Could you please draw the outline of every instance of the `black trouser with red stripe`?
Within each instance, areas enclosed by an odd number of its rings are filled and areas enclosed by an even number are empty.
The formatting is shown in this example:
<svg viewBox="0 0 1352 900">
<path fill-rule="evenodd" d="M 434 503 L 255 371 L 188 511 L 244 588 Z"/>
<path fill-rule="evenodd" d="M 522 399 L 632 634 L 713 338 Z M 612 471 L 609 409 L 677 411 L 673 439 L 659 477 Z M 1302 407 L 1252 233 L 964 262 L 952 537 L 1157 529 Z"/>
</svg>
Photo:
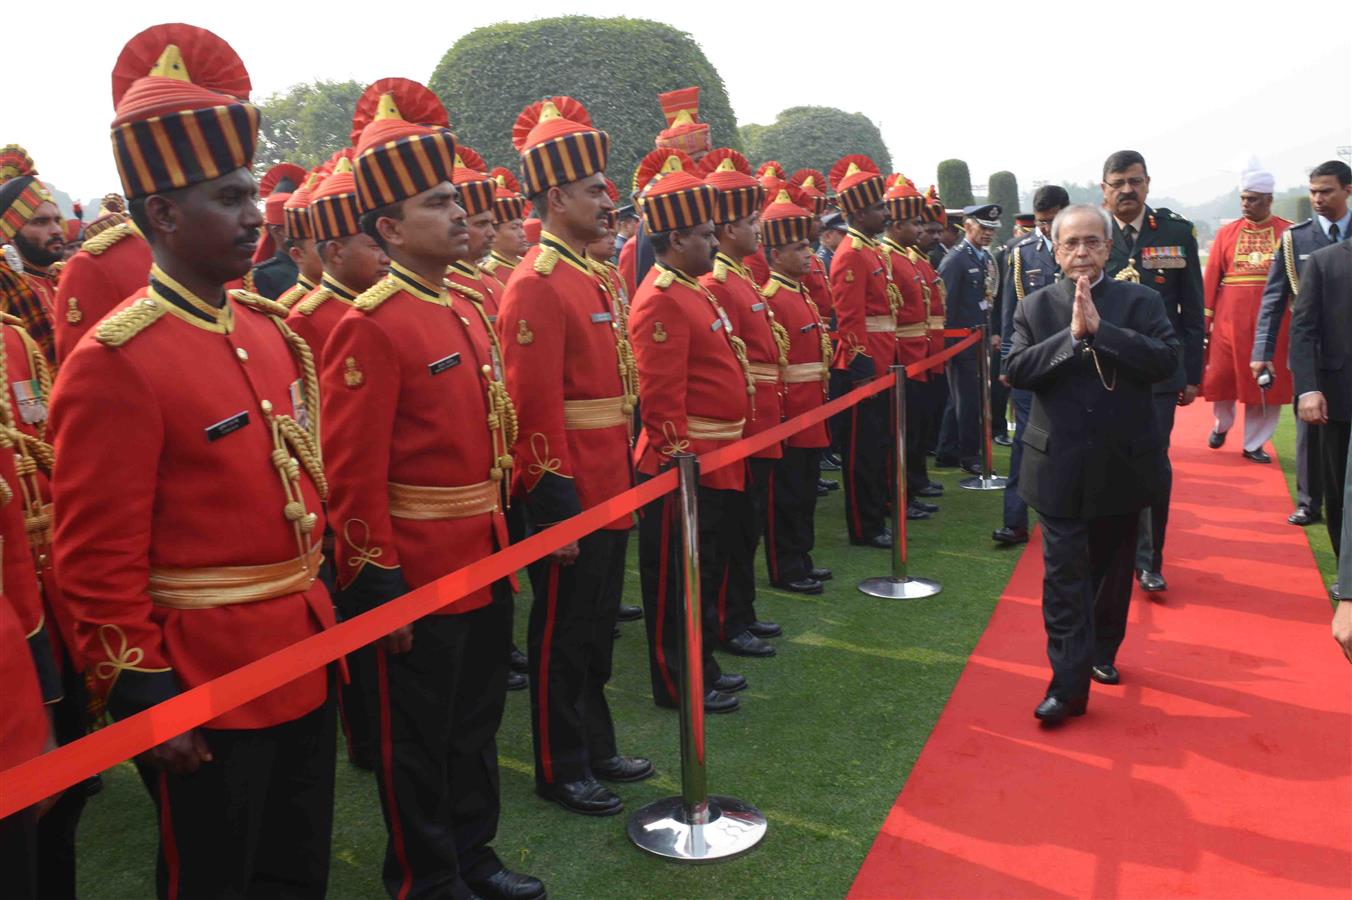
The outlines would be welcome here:
<svg viewBox="0 0 1352 900">
<path fill-rule="evenodd" d="M 629 533 L 625 530 L 600 530 L 579 539 L 579 554 L 573 565 L 561 566 L 544 559 L 528 567 L 534 596 L 527 629 L 536 781 L 543 784 L 576 781 L 591 778 L 590 763 L 617 756 L 613 721 L 603 690 L 611 675 L 616 613 L 624 586 L 624 571 Z"/>
<path fill-rule="evenodd" d="M 927 487 L 929 483 L 926 448 L 926 439 L 929 428 L 929 408 L 932 404 L 933 389 L 928 381 L 919 381 L 908 379 L 906 385 L 906 476 L 909 495 Z"/>
<path fill-rule="evenodd" d="M 643 507 L 639 530 L 639 558 L 653 697 L 658 705 L 679 706 L 682 680 L 681 630 L 684 624 L 682 533 L 679 490 L 675 490 Z M 721 668 L 712 654 L 715 642 L 714 619 L 708 613 L 709 605 L 717 595 L 722 576 L 727 511 L 731 496 L 740 492 L 699 487 L 698 492 L 699 518 L 700 590 L 702 601 L 702 648 L 704 679 L 707 692 L 721 675 Z M 639 474 L 638 481 L 645 481 L 652 477 Z"/>
<path fill-rule="evenodd" d="M 888 493 L 885 482 L 887 467 L 887 425 L 890 419 L 889 395 L 885 392 L 863 400 L 851 407 L 846 439 L 842 479 L 845 498 L 847 526 L 850 539 L 857 542 L 867 541 L 882 533 L 885 527 L 884 515 Z"/>
<path fill-rule="evenodd" d="M 396 655 L 377 648 L 374 690 L 380 731 L 377 783 L 389 837 L 382 875 L 391 897 L 408 898 L 469 897 L 465 880 L 488 876 L 503 866 L 489 844 L 496 835 L 500 809 L 496 735 L 504 711 L 512 612 L 510 592 L 505 582 L 497 582 L 490 605 L 463 614 L 426 616 L 413 624 L 413 649 Z"/>
<path fill-rule="evenodd" d="M 328 882 L 334 789 L 335 708 L 331 700 L 294 721 L 259 729 L 199 729 L 214 759 L 188 775 L 169 774 L 137 761 L 138 771 L 157 807 L 160 839 L 156 870 L 157 893 L 161 900 L 204 898 L 324 898 Z"/>
<path fill-rule="evenodd" d="M 762 458 L 748 458 L 746 462 L 746 489 L 741 492 L 731 492 L 723 528 L 725 553 L 722 579 L 716 597 L 706 599 L 706 610 L 713 615 L 715 633 L 720 641 L 725 641 L 741 633 L 756 621 L 755 607 L 756 555 L 768 504 L 769 483 L 775 460 Z"/>
<path fill-rule="evenodd" d="M 821 449 L 815 448 L 785 447 L 783 457 L 776 461 L 770 476 L 767 511 L 763 521 L 765 530 L 765 554 L 771 582 L 777 585 L 807 579 L 814 566 L 811 555 L 815 542 L 815 513 Z"/>
</svg>

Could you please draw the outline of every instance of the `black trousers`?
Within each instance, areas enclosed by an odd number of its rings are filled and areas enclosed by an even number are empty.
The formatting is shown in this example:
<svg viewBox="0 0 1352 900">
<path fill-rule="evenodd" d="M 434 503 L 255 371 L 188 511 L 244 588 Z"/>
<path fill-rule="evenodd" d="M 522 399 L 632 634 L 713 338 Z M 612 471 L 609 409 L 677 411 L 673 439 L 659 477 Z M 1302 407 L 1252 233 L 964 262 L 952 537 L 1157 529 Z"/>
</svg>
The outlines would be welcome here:
<svg viewBox="0 0 1352 900">
<path fill-rule="evenodd" d="M 1343 513 L 1343 493 L 1335 488 L 1344 483 L 1348 460 L 1349 435 L 1352 430 L 1352 422 L 1330 419 L 1325 425 L 1318 426 L 1322 457 L 1322 483 L 1330 488 L 1325 491 L 1327 529 L 1336 557 L 1340 556 Z"/>
<path fill-rule="evenodd" d="M 828 427 L 832 443 L 831 449 L 839 455 L 843 456 L 846 444 L 846 438 L 849 428 L 850 414 L 847 410 L 836 414 L 828 420 Z M 844 370 L 830 369 L 828 383 L 828 398 L 833 400 L 849 392 L 852 387 L 852 382 L 848 374 Z"/>
<path fill-rule="evenodd" d="M 1011 389 L 1002 383 L 999 379 L 1001 368 L 1000 350 L 993 350 L 990 357 L 990 370 L 991 374 L 990 397 L 992 419 L 991 423 L 992 435 L 1008 436 L 1008 425 L 1007 410 Z"/>
<path fill-rule="evenodd" d="M 349 758 L 353 763 L 368 769 L 375 769 L 378 752 L 378 712 L 375 705 L 375 693 L 369 689 L 375 678 L 375 644 L 370 644 L 349 653 L 346 658 L 349 680 L 340 686 L 338 693 L 340 721 Z M 350 592 L 334 591 L 333 596 L 339 619 L 347 620 L 359 614 Z"/>
<path fill-rule="evenodd" d="M 544 559 L 532 564 L 528 570 L 535 598 L 528 621 L 528 654 L 530 662 L 531 715 L 536 781 L 542 784 L 576 781 L 591 777 L 590 763 L 617 756 L 613 722 L 604 691 L 612 673 L 613 633 L 619 601 L 623 592 L 625 559 L 629 535 L 627 530 L 600 530 L 579 539 L 579 554 L 573 565 L 561 566 Z"/>
<path fill-rule="evenodd" d="M 906 473 L 908 490 L 912 493 L 927 487 L 929 483 L 926 447 L 933 390 L 928 381 L 914 381 L 908 379 L 906 383 Z"/>
<path fill-rule="evenodd" d="M 373 691 L 378 712 L 380 744 L 377 784 L 388 833 L 382 880 L 391 897 L 438 898 L 471 896 L 465 880 L 490 875 L 503 865 L 489 845 L 496 834 L 500 809 L 496 734 L 503 715 L 512 611 L 510 591 L 504 581 L 494 585 L 492 604 L 460 615 L 431 615 L 414 622 L 412 650 L 396 655 L 377 648 Z"/>
<path fill-rule="evenodd" d="M 1163 567 L 1163 557 L 1172 486 L 1172 468 L 1169 456 L 1170 441 L 1177 408 L 1177 392 L 1162 392 L 1154 394 L 1154 409 L 1163 460 L 1163 482 L 1160 495 L 1156 502 L 1141 512 L 1139 521 L 1135 569 L 1160 573 Z"/>
<path fill-rule="evenodd" d="M 764 521 L 766 562 L 771 582 L 778 585 L 807 578 L 814 566 L 811 554 L 815 543 L 815 514 L 821 449 L 812 448 L 786 447 L 782 458 L 776 461 L 769 478 L 768 505 Z"/>
<path fill-rule="evenodd" d="M 45 900 L 73 900 L 76 896 L 76 838 L 79 821 L 86 803 L 85 783 L 81 782 L 68 789 L 38 822 L 38 852 L 37 861 L 40 896 Z M 54 739 L 58 745 L 66 745 L 86 735 L 89 726 L 88 696 L 83 673 L 78 671 L 69 656 L 63 649 L 61 664 L 63 698 L 51 708 Z"/>
<path fill-rule="evenodd" d="M 1050 516 L 1038 512 L 1044 539 L 1043 615 L 1047 639 L 1047 652 L 1053 673 L 1048 693 L 1068 701 L 1088 695 L 1092 665 L 1113 663 L 1125 634 L 1132 586 L 1132 563 L 1138 515 L 1134 513 L 1085 519 Z"/>
<path fill-rule="evenodd" d="M 1033 394 L 1030 390 L 1012 389 L 1011 396 L 1015 412 L 1015 430 L 1010 458 L 1010 465 L 1007 485 L 1003 493 L 1003 525 L 1010 528 L 1027 528 L 1029 521 L 1027 504 L 1019 494 L 1018 488 L 1023 450 L 1022 437 L 1030 414 Z"/>
<path fill-rule="evenodd" d="M 38 819 L 36 807 L 29 807 L 0 820 L 0 895 L 7 900 L 40 900 L 37 859 L 38 855 Z"/>
<path fill-rule="evenodd" d="M 679 491 L 672 491 L 643 508 L 639 528 L 639 559 L 653 698 L 659 706 L 680 706 L 683 667 L 681 633 L 685 623 L 680 499 Z M 721 675 L 721 668 L 712 654 L 716 639 L 715 618 L 708 613 L 722 580 L 723 560 L 726 549 L 727 512 L 737 492 L 699 487 L 698 492 L 699 517 L 700 589 L 702 604 L 702 658 L 706 691 Z M 640 474 L 637 479 L 644 482 L 648 477 Z"/>
<path fill-rule="evenodd" d="M 329 701 L 314 711 L 290 722 L 259 729 L 200 729 L 214 759 L 189 775 L 168 774 L 138 761 L 137 769 L 157 809 L 160 839 L 156 870 L 157 893 L 161 900 L 287 898 L 324 898 L 329 871 L 334 789 L 335 709 Z"/>
<path fill-rule="evenodd" d="M 1292 407 L 1296 422 L 1297 505 L 1308 509 L 1318 514 L 1323 514 L 1324 491 L 1322 465 L 1321 426 L 1307 424 L 1298 417 L 1298 399 Z"/>
<path fill-rule="evenodd" d="M 885 528 L 885 509 L 888 492 L 886 484 L 889 408 L 889 397 L 884 393 L 866 399 L 850 408 L 850 417 L 845 439 L 842 478 L 845 500 L 847 528 L 850 540 L 858 542 L 866 541 L 882 533 Z"/>
<path fill-rule="evenodd" d="M 973 346 L 963 351 L 950 359 L 947 372 L 949 389 L 956 428 L 956 439 L 959 461 L 963 464 L 978 462 L 981 454 L 980 409 L 989 386 L 980 384 L 980 377 L 978 353 L 984 352 L 979 346 Z M 949 339 L 949 346 L 958 339 Z"/>
<path fill-rule="evenodd" d="M 756 585 L 756 556 L 768 504 L 768 492 L 775 459 L 749 458 L 746 462 L 746 488 L 728 498 L 727 520 L 725 529 L 727 544 L 722 578 L 717 598 L 705 598 L 714 617 L 715 633 L 719 641 L 725 641 L 739 634 L 756 621 L 755 603 Z"/>
<path fill-rule="evenodd" d="M 928 414 L 926 441 L 926 450 L 937 455 L 940 447 L 943 443 L 943 434 L 949 399 L 947 376 L 942 366 L 929 372 L 926 410 Z"/>
</svg>

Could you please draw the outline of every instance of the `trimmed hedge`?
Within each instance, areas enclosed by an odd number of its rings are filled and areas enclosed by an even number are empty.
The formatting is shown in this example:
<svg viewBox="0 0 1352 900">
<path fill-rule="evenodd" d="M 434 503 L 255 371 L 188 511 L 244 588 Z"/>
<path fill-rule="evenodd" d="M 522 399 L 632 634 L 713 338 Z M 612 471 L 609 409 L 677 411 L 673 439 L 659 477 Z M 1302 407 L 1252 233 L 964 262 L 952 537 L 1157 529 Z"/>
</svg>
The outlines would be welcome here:
<svg viewBox="0 0 1352 900">
<path fill-rule="evenodd" d="M 995 234 L 994 243 L 1001 245 L 1013 235 L 1014 217 L 1019 211 L 1019 192 L 1016 176 L 1011 172 L 1002 170 L 991 175 L 989 179 L 987 202 L 998 204 L 1002 207 L 1001 225 Z"/>
<path fill-rule="evenodd" d="M 286 161 L 293 162 L 309 169 L 327 159 L 335 152 L 348 146 L 354 109 L 365 85 L 354 81 L 319 81 L 294 85 L 286 91 L 272 95 L 259 104 L 261 119 L 259 141 L 255 159 L 255 170 L 261 173 L 276 163 Z"/>
<path fill-rule="evenodd" d="M 479 28 L 459 39 L 438 64 L 428 84 L 445 102 L 456 137 L 479 152 L 489 164 L 519 169 L 519 156 L 511 142 L 512 126 L 523 107 L 548 95 L 571 95 L 586 106 L 595 125 L 608 133 L 612 144 L 606 173 L 627 196 L 638 161 L 654 147 L 654 137 L 665 125 L 657 94 L 697 84 L 701 89 L 700 118 L 710 124 L 713 145 L 742 149 L 735 119 L 720 75 L 691 36 L 665 24 L 641 19 L 569 16 L 522 23 L 505 23 Z"/>
<path fill-rule="evenodd" d="M 851 113 L 833 107 L 799 106 L 782 110 L 771 125 L 750 124 L 742 127 L 741 134 L 753 166 L 771 159 L 779 161 L 788 173 L 807 166 L 827 173 L 836 160 L 848 154 L 862 153 L 873 159 L 885 175 L 893 170 L 891 156 L 877 126 L 862 113 Z"/>
<path fill-rule="evenodd" d="M 967 163 L 960 159 L 949 159 L 939 162 L 937 170 L 938 190 L 941 198 L 947 208 L 958 209 L 975 203 L 971 183 L 970 173 Z"/>
</svg>

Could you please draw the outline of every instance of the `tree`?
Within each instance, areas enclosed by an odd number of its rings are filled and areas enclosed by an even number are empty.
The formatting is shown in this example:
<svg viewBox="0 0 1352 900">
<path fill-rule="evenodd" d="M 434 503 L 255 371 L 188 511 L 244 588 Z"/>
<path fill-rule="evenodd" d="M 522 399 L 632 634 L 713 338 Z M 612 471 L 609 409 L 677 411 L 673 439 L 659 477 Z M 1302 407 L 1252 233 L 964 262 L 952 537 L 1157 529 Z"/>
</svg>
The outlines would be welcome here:
<svg viewBox="0 0 1352 900">
<path fill-rule="evenodd" d="M 1014 217 L 1019 211 L 1019 191 L 1016 176 L 1011 172 L 1002 170 L 994 173 L 989 177 L 987 202 L 997 204 L 1002 208 L 1001 223 L 993 242 L 1002 244 L 1013 235 Z"/>
<path fill-rule="evenodd" d="M 653 139 L 665 125 L 657 95 L 662 92 L 693 85 L 701 87 L 700 118 L 710 124 L 713 145 L 742 149 L 736 123 L 721 77 L 691 36 L 659 22 L 635 19 L 570 16 L 523 23 L 505 23 L 478 28 L 461 38 L 441 59 L 428 84 L 445 102 L 456 137 L 479 152 L 489 164 L 518 169 L 519 155 L 511 143 L 512 126 L 522 108 L 544 97 L 563 93 L 585 104 L 595 125 L 609 134 L 611 148 L 606 172 L 624 195 L 629 192 L 637 162 L 654 147 Z"/>
<path fill-rule="evenodd" d="M 966 162 L 959 159 L 949 159 L 940 162 L 937 169 L 938 189 L 942 200 L 947 208 L 958 209 L 975 203 L 971 185 L 970 171 Z"/>
<path fill-rule="evenodd" d="M 365 86 L 355 81 L 318 81 L 294 85 L 287 91 L 274 94 L 260 103 L 261 123 L 255 166 L 260 173 L 278 162 L 288 161 L 310 168 L 326 160 L 335 152 L 349 145 L 353 114 L 358 100 Z"/>
<path fill-rule="evenodd" d="M 883 173 L 891 172 L 892 160 L 878 127 L 864 115 L 830 107 L 800 106 L 782 110 L 771 125 L 748 124 L 741 129 L 742 138 L 754 165 L 772 159 L 780 162 L 788 174 L 800 168 L 812 168 L 827 172 L 838 159 L 848 154 L 859 153 L 867 155 L 877 163 Z"/>
</svg>

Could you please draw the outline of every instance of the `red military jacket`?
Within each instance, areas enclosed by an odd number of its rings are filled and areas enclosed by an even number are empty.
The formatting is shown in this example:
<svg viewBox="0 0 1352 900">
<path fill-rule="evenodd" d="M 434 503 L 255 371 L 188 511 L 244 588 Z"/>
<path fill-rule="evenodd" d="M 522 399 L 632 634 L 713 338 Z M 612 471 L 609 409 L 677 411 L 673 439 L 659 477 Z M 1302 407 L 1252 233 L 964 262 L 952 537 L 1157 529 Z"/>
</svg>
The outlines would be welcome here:
<svg viewBox="0 0 1352 900">
<path fill-rule="evenodd" d="M 447 281 L 469 289 L 483 297 L 478 301 L 491 326 L 496 322 L 500 306 L 502 286 L 498 279 L 484 272 L 472 262 L 460 261 L 448 268 Z"/>
<path fill-rule="evenodd" d="M 732 324 L 732 333 L 743 341 L 756 388 L 753 405 L 744 430 L 745 437 L 757 434 L 777 425 L 783 420 L 782 401 L 781 363 L 787 363 L 787 346 L 781 346 L 782 329 L 777 329 L 773 313 L 750 272 L 728 256 L 721 253 L 716 256 L 713 271 L 699 278 L 701 285 L 713 295 L 727 312 Z M 754 454 L 755 458 L 782 458 L 782 446 L 775 444 Z"/>
<path fill-rule="evenodd" d="M 299 273 L 295 283 L 280 294 L 276 302 L 289 311 L 301 300 L 317 289 L 318 285 L 306 277 L 303 273 Z"/>
<path fill-rule="evenodd" d="M 928 308 L 925 298 L 923 277 L 919 269 L 911 262 L 905 248 L 886 237 L 882 242 L 883 249 L 888 253 L 892 282 L 900 294 L 900 302 L 897 311 L 897 362 L 905 366 L 922 359 L 928 354 Z M 925 380 L 922 374 L 917 380 Z"/>
<path fill-rule="evenodd" d="M 824 319 L 829 321 L 834 309 L 832 299 L 828 273 L 820 258 L 814 253 L 810 258 L 810 271 L 802 278 L 802 283 Z"/>
<path fill-rule="evenodd" d="M 282 323 L 280 306 L 255 295 L 235 293 L 217 310 L 155 268 L 148 288 L 133 295 L 81 340 L 65 363 L 53 399 L 56 576 L 75 623 L 75 652 L 116 717 L 131 714 L 317 633 L 333 624 L 332 601 L 318 580 L 325 485 L 318 443 L 318 387 L 307 347 Z M 293 720 L 319 707 L 327 696 L 327 674 L 322 668 L 206 723 L 211 728 L 259 728 Z"/>
<path fill-rule="evenodd" d="M 644 432 L 638 471 L 652 476 L 667 459 L 681 452 L 701 454 L 740 439 L 750 412 L 749 391 L 755 391 L 743 353 L 734 341 L 730 319 L 717 300 L 698 281 L 658 262 L 645 278 L 630 307 L 630 339 L 633 344 L 640 384 L 640 411 Z M 745 466 L 734 464 L 700 476 L 701 485 L 716 489 L 743 490 Z"/>
<path fill-rule="evenodd" d="M 479 265 L 480 270 L 495 280 L 505 290 L 516 268 L 520 262 L 496 251 L 492 251 Z M 499 298 L 503 293 L 499 291 Z"/>
<path fill-rule="evenodd" d="M 514 472 L 516 493 L 526 497 L 533 519 L 542 525 L 559 522 L 625 491 L 633 484 L 629 434 L 636 397 L 629 351 L 617 306 L 607 285 L 609 269 L 599 270 L 556 236 L 543 231 L 540 243 L 527 252 L 508 286 L 497 325 L 504 358 L 507 387 L 516 404 L 519 425 Z M 627 513 L 608 524 L 611 529 L 628 529 L 632 520 Z"/>
<path fill-rule="evenodd" d="M 778 273 L 773 273 L 762 292 L 773 309 L 777 320 L 786 331 L 789 339 L 788 364 L 785 373 L 786 389 L 784 405 L 785 418 L 790 419 L 820 407 L 827 400 L 828 372 L 832 356 L 832 349 L 826 323 L 804 284 Z M 786 446 L 802 448 L 822 448 L 830 445 L 827 423 L 822 422 L 789 436 Z"/>
<path fill-rule="evenodd" d="M 80 337 L 129 296 L 145 287 L 153 260 L 147 243 L 133 224 L 127 221 L 104 230 L 84 243 L 81 248 L 66 264 L 59 277 L 53 321 L 56 352 L 58 363 L 64 360 L 74 348 Z"/>
<path fill-rule="evenodd" d="M 906 249 L 907 256 L 921 276 L 922 293 L 927 307 L 927 327 L 928 346 L 926 355 L 933 355 L 944 350 L 945 341 L 942 333 L 945 327 L 946 317 L 946 289 L 942 279 L 930 263 L 926 254 L 913 246 Z"/>
<path fill-rule="evenodd" d="M 764 247 L 758 246 L 757 250 L 742 259 L 742 265 L 745 273 L 751 278 L 758 289 L 768 282 L 771 274 Z"/>
<path fill-rule="evenodd" d="M 14 454 L 0 451 L 0 537 L 3 543 L 0 602 L 0 681 L 4 685 L 5 699 L 0 705 L 0 772 L 42 753 L 48 733 L 48 721 L 42 704 L 59 699 L 59 687 L 43 632 L 43 611 L 32 560 L 28 552 L 23 510 L 20 501 Z M 44 668 L 52 674 L 44 679 Z"/>
<path fill-rule="evenodd" d="M 285 323 L 307 341 L 314 355 L 316 365 L 322 372 L 325 346 L 329 337 L 346 312 L 353 307 L 358 294 L 327 274 L 322 277 L 320 285 L 312 289 L 290 307 Z"/>
<path fill-rule="evenodd" d="M 510 440 L 510 401 L 493 371 L 494 361 L 475 336 L 467 310 L 456 311 L 447 283 L 433 285 L 395 262 L 388 276 L 358 298 L 327 341 L 322 376 L 325 424 L 324 439 L 332 487 L 329 500 L 339 584 L 349 588 L 360 575 L 371 580 L 393 578 L 365 601 L 373 606 L 486 557 L 508 543 L 500 491 Z M 491 603 L 491 589 L 485 586 L 449 612 L 465 613 Z"/>
<path fill-rule="evenodd" d="M 871 375 L 884 375 L 895 358 L 894 325 L 883 321 L 893 316 L 888 294 L 888 275 L 878 242 L 851 228 L 846 239 L 841 242 L 832 259 L 830 283 L 839 339 L 833 367 L 847 370 L 853 363 L 860 371 L 864 370 L 857 360 L 861 357 L 872 366 Z"/>
</svg>

